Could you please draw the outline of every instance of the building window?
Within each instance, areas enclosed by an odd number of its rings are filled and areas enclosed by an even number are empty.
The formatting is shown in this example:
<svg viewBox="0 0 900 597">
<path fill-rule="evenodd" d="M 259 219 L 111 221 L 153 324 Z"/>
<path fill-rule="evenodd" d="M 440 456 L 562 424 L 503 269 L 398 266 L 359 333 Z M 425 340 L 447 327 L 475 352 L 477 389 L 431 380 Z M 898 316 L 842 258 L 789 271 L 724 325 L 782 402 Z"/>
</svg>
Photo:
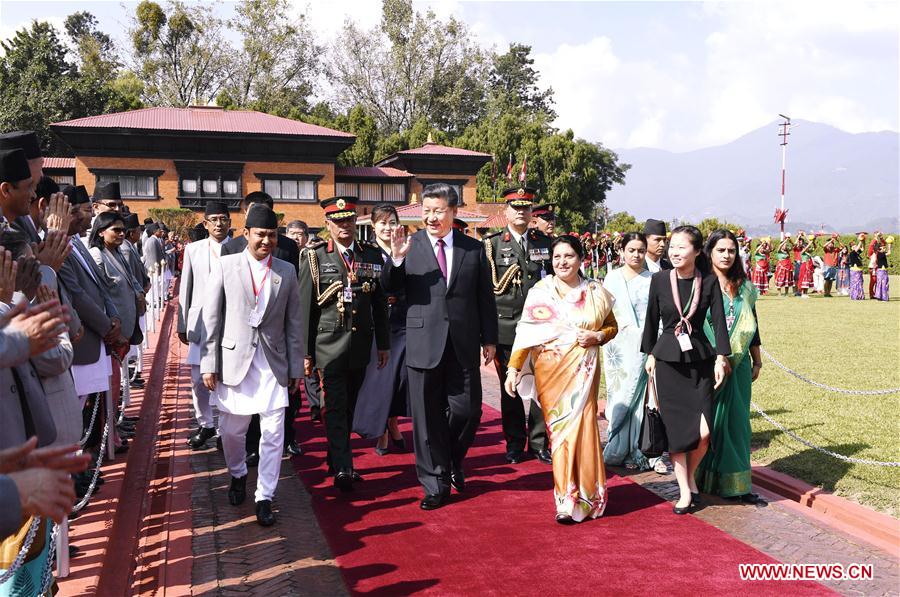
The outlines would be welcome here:
<svg viewBox="0 0 900 597">
<path fill-rule="evenodd" d="M 262 181 L 262 189 L 276 201 L 313 203 L 318 201 L 318 181 L 323 177 L 319 175 L 304 175 L 270 174 L 255 173 L 256 177 Z"/>
<path fill-rule="evenodd" d="M 401 183 L 363 182 L 336 182 L 335 190 L 337 196 L 349 196 L 356 197 L 362 202 L 370 202 L 379 203 L 384 202 L 401 203 L 405 203 L 407 199 L 407 188 L 405 184 Z"/>
<path fill-rule="evenodd" d="M 69 175 L 55 174 L 49 176 L 61 187 L 69 185 L 74 186 L 75 182 L 74 183 L 75 179 L 74 175 Z"/>
<path fill-rule="evenodd" d="M 208 201 L 216 200 L 225 202 L 231 209 L 237 209 L 240 201 L 242 184 L 243 164 L 239 163 L 211 162 L 193 162 L 175 161 L 176 167 L 179 177 L 179 201 L 183 207 L 194 209 L 203 209 Z"/>
<path fill-rule="evenodd" d="M 123 199 L 131 199 L 152 200 L 159 199 L 158 190 L 158 178 L 164 171 L 109 170 L 103 169 L 89 169 L 96 176 L 96 185 L 101 186 L 118 181 L 120 188 L 120 192 Z"/>
</svg>

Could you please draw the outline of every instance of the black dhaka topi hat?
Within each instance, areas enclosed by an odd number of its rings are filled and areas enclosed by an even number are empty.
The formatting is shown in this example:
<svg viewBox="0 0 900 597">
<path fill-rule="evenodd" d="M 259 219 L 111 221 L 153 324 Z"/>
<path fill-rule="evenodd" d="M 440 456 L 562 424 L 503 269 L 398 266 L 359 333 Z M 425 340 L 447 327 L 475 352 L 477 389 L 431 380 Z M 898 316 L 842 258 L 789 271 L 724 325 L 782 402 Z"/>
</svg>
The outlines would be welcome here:
<svg viewBox="0 0 900 597">
<path fill-rule="evenodd" d="M 0 135 L 0 149 L 21 149 L 24 151 L 26 160 L 29 160 L 41 157 L 40 145 L 37 136 L 34 131 L 14 131 Z"/>
<path fill-rule="evenodd" d="M 16 183 L 32 177 L 28 165 L 25 152 L 21 149 L 8 149 L 4 150 L 0 150 L 0 182 Z"/>
<path fill-rule="evenodd" d="M 274 211 L 263 205 L 254 205 L 248 212 L 245 224 L 245 228 L 277 229 L 278 225 L 277 220 L 277 216 Z"/>
<path fill-rule="evenodd" d="M 665 222 L 654 219 L 647 219 L 644 224 L 643 233 L 645 235 L 649 235 L 666 236 L 667 232 Z"/>
</svg>

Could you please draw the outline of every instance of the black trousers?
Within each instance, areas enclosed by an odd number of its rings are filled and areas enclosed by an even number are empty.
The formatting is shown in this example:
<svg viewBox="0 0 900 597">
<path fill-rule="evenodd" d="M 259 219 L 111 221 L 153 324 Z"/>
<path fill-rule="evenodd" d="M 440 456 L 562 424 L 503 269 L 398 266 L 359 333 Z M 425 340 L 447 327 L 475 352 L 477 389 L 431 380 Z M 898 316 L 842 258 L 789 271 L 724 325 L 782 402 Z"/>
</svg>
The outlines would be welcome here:
<svg viewBox="0 0 900 597">
<path fill-rule="evenodd" d="M 299 389 L 291 389 L 288 393 L 289 404 L 285 410 L 284 423 L 284 446 L 295 440 L 294 422 L 300 407 L 301 398 Z M 248 454 L 254 453 L 258 453 L 261 436 L 260 423 L 259 415 L 253 414 L 251 420 L 246 436 L 245 447 Z"/>
<path fill-rule="evenodd" d="M 464 368 L 457 360 L 451 341 L 448 336 L 441 362 L 433 369 L 420 369 L 408 367 L 409 398 L 413 424 L 413 441 L 415 453 L 417 476 L 427 494 L 441 494 L 449 491 L 450 474 L 452 470 L 462 470 L 463 460 L 474 439 L 482 414 L 482 390 L 479 368 Z"/>
<path fill-rule="evenodd" d="M 531 451 L 538 452 L 548 447 L 546 426 L 541 408 L 535 401 L 529 401 L 529 409 L 526 416 L 524 403 L 518 395 L 511 396 L 505 391 L 504 384 L 508 365 L 512 350 L 512 345 L 498 345 L 496 351 L 495 366 L 500 380 L 502 429 L 507 443 L 507 452 L 524 451 L 526 447 L 526 440 Z"/>
<path fill-rule="evenodd" d="M 336 472 L 345 471 L 349 472 L 353 469 L 352 452 L 350 445 L 350 430 L 359 391 L 365 377 L 366 368 L 358 368 L 344 371 L 322 369 L 322 395 L 324 411 L 323 416 L 328 444 L 328 462 Z"/>
<path fill-rule="evenodd" d="M 321 408 L 321 386 L 318 374 L 318 372 L 314 372 L 312 376 L 304 377 L 304 387 L 308 405 L 311 410 Z"/>
</svg>

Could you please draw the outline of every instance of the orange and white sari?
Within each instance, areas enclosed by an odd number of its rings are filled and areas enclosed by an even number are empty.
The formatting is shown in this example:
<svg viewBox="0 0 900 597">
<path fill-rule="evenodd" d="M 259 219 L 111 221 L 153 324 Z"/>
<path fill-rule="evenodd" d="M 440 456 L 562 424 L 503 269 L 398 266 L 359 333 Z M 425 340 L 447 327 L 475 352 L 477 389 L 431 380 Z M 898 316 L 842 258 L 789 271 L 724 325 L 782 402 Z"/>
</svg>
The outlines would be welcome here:
<svg viewBox="0 0 900 597">
<path fill-rule="evenodd" d="M 613 338 L 618 330 L 612 312 L 613 296 L 594 280 L 583 280 L 580 286 L 563 295 L 558 290 L 555 276 L 547 276 L 530 290 L 517 328 L 510 365 L 520 371 L 518 389 L 523 400 L 534 399 L 541 405 L 549 436 L 553 460 L 554 491 L 557 513 L 567 515 L 578 521 L 602 516 L 606 503 L 606 479 L 597 416 L 597 401 L 600 390 L 600 365 L 602 361 L 599 345 L 583 348 L 575 341 L 578 328 L 604 332 L 603 343 Z"/>
</svg>

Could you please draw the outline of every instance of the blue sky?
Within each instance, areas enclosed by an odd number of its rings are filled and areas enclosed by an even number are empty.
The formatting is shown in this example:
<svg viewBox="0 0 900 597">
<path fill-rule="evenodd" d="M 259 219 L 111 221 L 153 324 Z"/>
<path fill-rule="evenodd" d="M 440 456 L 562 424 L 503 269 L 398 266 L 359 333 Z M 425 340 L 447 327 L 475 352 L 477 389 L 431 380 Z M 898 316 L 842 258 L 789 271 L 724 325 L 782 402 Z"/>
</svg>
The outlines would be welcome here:
<svg viewBox="0 0 900 597">
<path fill-rule="evenodd" d="M 900 130 L 900 61 L 900 2 L 757 1 L 753 2 L 493 2 L 448 0 L 416 3 L 417 9 L 431 8 L 442 16 L 453 15 L 467 23 L 479 44 L 503 50 L 511 41 L 530 44 L 544 83 L 555 88 L 560 127 L 573 129 L 577 135 L 616 148 L 646 146 L 681 151 L 727 142 L 775 119 L 780 111 L 796 118 L 824 122 L 848 131 Z M 125 44 L 124 29 L 137 2 L 24 2 L 0 1 L 0 37 L 5 38 L 32 18 L 47 19 L 59 25 L 70 12 L 87 9 L 100 19 L 101 27 Z M 324 39 L 336 40 L 344 19 L 350 17 L 366 28 L 378 24 L 381 3 L 376 0 L 313 0 L 295 2 L 294 11 L 306 11 L 316 32 Z M 219 11 L 228 16 L 234 4 L 223 1 Z"/>
</svg>

